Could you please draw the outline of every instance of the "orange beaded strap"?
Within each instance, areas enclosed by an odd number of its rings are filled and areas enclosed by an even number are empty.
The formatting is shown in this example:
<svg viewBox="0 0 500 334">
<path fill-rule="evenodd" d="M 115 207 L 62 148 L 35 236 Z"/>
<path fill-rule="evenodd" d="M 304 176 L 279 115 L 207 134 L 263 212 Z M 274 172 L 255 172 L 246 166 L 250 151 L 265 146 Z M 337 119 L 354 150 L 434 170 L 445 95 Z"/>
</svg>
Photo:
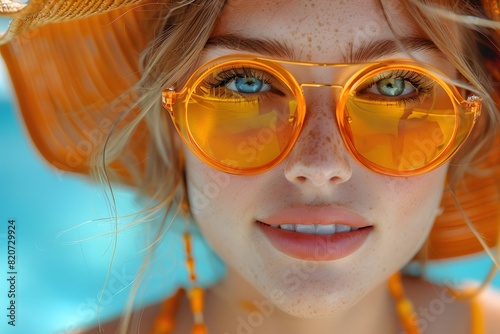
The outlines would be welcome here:
<svg viewBox="0 0 500 334">
<path fill-rule="evenodd" d="M 186 290 L 186 292 L 194 318 L 194 324 L 192 330 L 192 334 L 207 334 L 207 330 L 204 323 L 203 314 L 204 305 L 203 301 L 204 293 L 203 289 L 197 285 L 197 279 L 195 271 L 195 263 L 192 254 L 192 248 L 191 235 L 188 233 L 184 233 L 184 238 L 186 258 L 186 262 L 191 287 Z M 151 331 L 150 334 L 170 334 L 173 332 L 175 325 L 175 314 L 179 306 L 179 302 L 183 289 L 179 289 L 176 294 L 165 301 L 164 302 L 160 311 L 156 318 Z"/>
<path fill-rule="evenodd" d="M 481 309 L 479 301 L 475 297 L 471 302 L 471 333 L 474 334 L 482 334 L 486 333 L 485 325 L 485 321 L 483 313 Z"/>
<path fill-rule="evenodd" d="M 416 314 L 414 310 L 412 302 L 405 296 L 404 288 L 401 281 L 401 274 L 397 272 L 391 276 L 388 281 L 388 288 L 396 303 L 396 308 L 399 319 L 401 324 L 403 328 L 407 334 L 420 334 L 420 331 L 418 327 L 417 322 Z"/>
<path fill-rule="evenodd" d="M 185 233 L 184 236 L 185 246 L 185 250 L 187 258 L 186 261 L 188 269 L 191 286 L 187 291 L 187 295 L 190 303 L 191 308 L 194 318 L 194 323 L 192 331 L 192 334 L 206 334 L 207 330 L 203 318 L 203 312 L 204 306 L 203 302 L 204 292 L 202 288 L 197 285 L 197 278 L 195 272 L 195 265 L 194 260 L 192 256 L 192 249 L 191 236 L 189 233 Z"/>
<path fill-rule="evenodd" d="M 417 322 L 417 317 L 411 302 L 405 295 L 404 288 L 401 281 L 401 275 L 398 271 L 389 278 L 388 283 L 389 290 L 395 301 L 398 315 L 402 326 L 407 334 L 419 334 L 420 332 Z M 471 300 L 471 324 L 470 326 L 471 334 L 482 334 L 486 333 L 485 328 L 484 317 L 479 302 L 476 297 Z"/>
</svg>

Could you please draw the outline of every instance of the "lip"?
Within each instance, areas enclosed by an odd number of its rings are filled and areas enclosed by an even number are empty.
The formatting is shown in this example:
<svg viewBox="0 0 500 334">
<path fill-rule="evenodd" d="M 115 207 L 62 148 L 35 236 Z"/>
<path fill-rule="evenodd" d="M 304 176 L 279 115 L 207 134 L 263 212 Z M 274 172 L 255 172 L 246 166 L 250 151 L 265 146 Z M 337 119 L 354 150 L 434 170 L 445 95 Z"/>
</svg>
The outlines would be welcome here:
<svg viewBox="0 0 500 334">
<path fill-rule="evenodd" d="M 264 235 L 273 246 L 283 253 L 298 259 L 312 261 L 328 261 L 337 260 L 348 256 L 358 250 L 365 242 L 373 230 L 373 227 L 361 216 L 349 210 L 336 206 L 294 206 L 281 209 L 262 219 L 257 219 L 257 224 Z M 349 226 L 358 229 L 348 232 L 342 232 L 329 235 L 316 235 L 299 233 L 292 231 L 280 229 L 278 226 L 283 224 L 297 224 L 308 225 L 315 224 L 319 225 L 340 224 Z"/>
</svg>

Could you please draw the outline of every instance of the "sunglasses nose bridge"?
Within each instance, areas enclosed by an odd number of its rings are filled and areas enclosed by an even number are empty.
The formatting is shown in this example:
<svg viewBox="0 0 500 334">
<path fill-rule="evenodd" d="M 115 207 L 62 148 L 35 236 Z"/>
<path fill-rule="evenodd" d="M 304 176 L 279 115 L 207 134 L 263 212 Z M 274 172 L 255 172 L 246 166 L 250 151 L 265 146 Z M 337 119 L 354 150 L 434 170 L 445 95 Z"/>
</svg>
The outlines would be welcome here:
<svg viewBox="0 0 500 334">
<path fill-rule="evenodd" d="M 343 73 L 345 73 L 345 66 L 338 66 L 334 64 L 318 64 L 298 63 L 300 64 L 287 65 L 286 69 L 297 81 L 300 85 L 309 86 L 313 86 L 317 85 L 317 87 L 333 85 L 337 85 L 341 83 Z"/>
<path fill-rule="evenodd" d="M 301 83 L 300 86 L 302 89 L 306 87 L 318 88 L 325 87 L 334 89 L 338 89 L 340 90 L 344 88 L 344 86 L 339 84 L 331 83 L 317 83 L 313 82 L 307 83 L 307 82 L 305 83 Z"/>
<path fill-rule="evenodd" d="M 338 97 L 345 86 L 345 83 L 349 75 L 348 71 L 346 71 L 345 66 L 327 65 L 298 65 L 296 68 L 287 68 L 292 74 L 297 82 L 304 96 L 309 95 L 320 94 L 318 93 L 324 94 L 326 90 L 331 97 Z"/>
<path fill-rule="evenodd" d="M 303 83 L 300 85 L 306 106 L 306 111 L 317 99 L 322 100 L 322 103 L 328 104 L 327 108 L 334 111 L 334 115 L 337 107 L 338 101 L 342 91 L 345 87 L 343 85 L 327 83 Z"/>
</svg>

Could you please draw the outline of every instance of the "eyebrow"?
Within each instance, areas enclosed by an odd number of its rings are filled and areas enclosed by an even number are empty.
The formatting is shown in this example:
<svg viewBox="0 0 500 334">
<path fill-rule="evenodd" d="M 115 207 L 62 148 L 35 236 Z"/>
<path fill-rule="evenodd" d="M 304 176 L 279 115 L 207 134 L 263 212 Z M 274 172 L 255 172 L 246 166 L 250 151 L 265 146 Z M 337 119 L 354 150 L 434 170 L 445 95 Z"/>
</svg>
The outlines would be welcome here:
<svg viewBox="0 0 500 334">
<path fill-rule="evenodd" d="M 294 53 L 292 49 L 285 44 L 273 39 L 260 39 L 248 38 L 233 34 L 226 34 L 209 38 L 204 48 L 211 48 L 222 47 L 237 51 L 241 51 L 252 52 L 267 56 L 279 58 L 293 58 Z"/>
<path fill-rule="evenodd" d="M 393 40 L 387 40 L 365 41 L 361 43 L 359 47 L 354 48 L 352 43 L 349 44 L 347 49 L 343 56 L 342 61 L 346 63 L 356 63 L 367 62 L 379 58 L 391 56 L 395 54 L 407 51 L 426 51 L 442 55 L 441 51 L 438 48 L 432 41 L 426 38 L 415 36 L 401 38 L 397 41 Z M 225 34 L 212 37 L 206 42 L 205 49 L 220 47 L 230 49 L 235 51 L 239 51 L 257 53 L 266 56 L 285 59 L 296 59 L 295 51 L 285 43 L 272 39 L 263 39 L 249 38 L 234 34 Z"/>
</svg>

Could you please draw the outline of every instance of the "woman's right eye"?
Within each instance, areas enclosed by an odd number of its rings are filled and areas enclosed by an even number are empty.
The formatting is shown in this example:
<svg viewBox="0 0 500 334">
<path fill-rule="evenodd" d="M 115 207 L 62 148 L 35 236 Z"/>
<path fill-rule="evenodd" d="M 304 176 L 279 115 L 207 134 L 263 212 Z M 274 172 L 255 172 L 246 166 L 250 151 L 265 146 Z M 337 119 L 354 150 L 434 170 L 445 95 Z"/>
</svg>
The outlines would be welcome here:
<svg viewBox="0 0 500 334">
<path fill-rule="evenodd" d="M 256 66 L 249 66 L 239 65 L 234 67 L 216 68 L 205 73 L 203 79 L 197 87 L 198 94 L 207 97 L 222 99 L 238 99 L 250 101 L 261 100 L 293 95 L 287 85 L 278 76 L 271 72 Z"/>
<path fill-rule="evenodd" d="M 268 91 L 272 90 L 271 89 L 270 85 L 252 75 L 244 75 L 246 76 L 236 77 L 230 82 L 226 84 L 226 88 L 239 93 L 248 94 L 253 94 Z"/>
</svg>

